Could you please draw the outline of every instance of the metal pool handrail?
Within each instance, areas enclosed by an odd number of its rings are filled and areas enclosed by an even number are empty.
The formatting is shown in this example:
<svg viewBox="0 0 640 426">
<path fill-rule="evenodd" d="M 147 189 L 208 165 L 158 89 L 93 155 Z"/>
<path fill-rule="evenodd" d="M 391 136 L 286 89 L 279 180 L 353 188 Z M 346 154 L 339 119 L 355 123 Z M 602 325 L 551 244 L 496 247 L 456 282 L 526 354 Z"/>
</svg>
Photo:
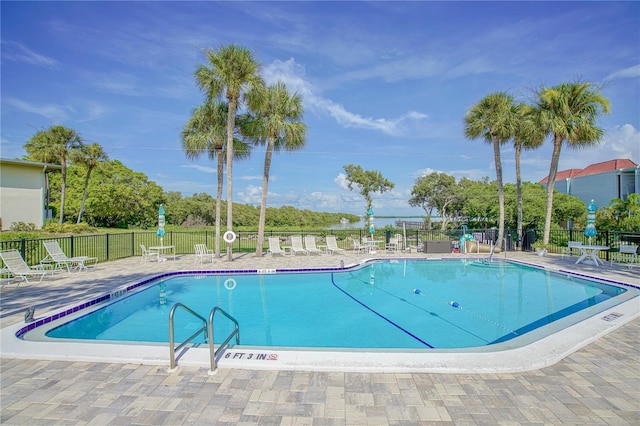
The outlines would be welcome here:
<svg viewBox="0 0 640 426">
<path fill-rule="evenodd" d="M 204 338 L 207 339 L 207 320 L 197 313 L 182 303 L 178 302 L 171 308 L 169 316 L 169 334 L 170 356 L 170 371 L 175 370 L 176 366 L 175 351 L 180 349 L 196 337 L 200 332 L 204 331 Z M 174 315 L 177 308 L 181 308 L 202 321 L 204 325 L 183 342 L 174 348 L 175 344 L 174 333 Z"/>
<path fill-rule="evenodd" d="M 220 307 L 216 306 L 211 310 L 209 317 L 209 338 L 210 360 L 211 368 L 208 374 L 215 374 L 216 370 L 216 362 L 215 358 L 216 352 L 214 349 L 214 331 L 213 322 L 215 313 L 219 311 L 221 313 L 226 317 L 233 322 L 235 326 L 233 331 L 227 337 L 224 342 L 220 344 L 218 350 L 222 349 L 231 339 L 235 334 L 236 340 L 236 344 L 240 343 L 239 329 L 239 325 L 238 321 Z"/>
<path fill-rule="evenodd" d="M 170 356 L 170 372 L 175 371 L 176 367 L 176 361 L 175 352 L 179 350 L 196 337 L 199 333 L 204 331 L 204 339 L 209 342 L 210 358 L 210 369 L 209 374 L 215 374 L 216 370 L 216 363 L 215 358 L 216 352 L 214 348 L 214 331 L 213 322 L 215 313 L 219 311 L 234 323 L 234 330 L 217 349 L 219 350 L 225 346 L 235 334 L 236 340 L 236 344 L 239 344 L 239 325 L 237 320 L 218 306 L 214 307 L 210 313 L 208 321 L 203 317 L 182 303 L 178 302 L 171 309 L 169 316 L 169 334 Z M 203 326 L 194 333 L 175 348 L 174 327 L 174 319 L 175 311 L 180 307 L 203 322 Z"/>
</svg>

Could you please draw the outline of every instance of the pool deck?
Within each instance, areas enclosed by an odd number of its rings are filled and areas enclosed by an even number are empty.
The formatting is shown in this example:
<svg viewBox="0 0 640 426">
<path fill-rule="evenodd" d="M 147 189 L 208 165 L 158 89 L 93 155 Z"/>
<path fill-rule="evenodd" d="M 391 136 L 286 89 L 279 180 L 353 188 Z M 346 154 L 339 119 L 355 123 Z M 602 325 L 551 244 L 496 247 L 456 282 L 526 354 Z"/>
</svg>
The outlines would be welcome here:
<svg viewBox="0 0 640 426">
<path fill-rule="evenodd" d="M 173 374 L 161 366 L 99 362 L 21 359 L 5 357 L 0 350 L 0 424 L 14 425 L 29 424 L 346 424 L 590 424 L 640 425 L 640 319 L 635 318 L 548 367 L 515 373 L 398 373 L 319 371 L 287 371 L 219 368 L 216 375 L 208 375 L 205 367 L 180 366 Z M 296 256 L 256 258 L 252 255 L 236 255 L 234 261 L 219 260 L 203 265 L 196 264 L 192 255 L 179 257 L 176 261 L 142 264 L 138 257 L 99 264 L 95 270 L 78 273 L 62 273 L 38 283 L 7 284 L 0 291 L 0 324 L 1 328 L 22 323 L 25 309 L 36 306 L 36 318 L 43 314 L 160 272 L 199 269 L 266 269 L 328 267 L 353 264 L 371 257 L 385 257 L 384 253 Z M 556 256 L 539 257 L 530 253 L 507 253 L 506 257 L 640 286 L 639 270 L 621 267 L 574 265 L 573 261 Z M 401 257 L 426 257 L 421 252 Z"/>
</svg>

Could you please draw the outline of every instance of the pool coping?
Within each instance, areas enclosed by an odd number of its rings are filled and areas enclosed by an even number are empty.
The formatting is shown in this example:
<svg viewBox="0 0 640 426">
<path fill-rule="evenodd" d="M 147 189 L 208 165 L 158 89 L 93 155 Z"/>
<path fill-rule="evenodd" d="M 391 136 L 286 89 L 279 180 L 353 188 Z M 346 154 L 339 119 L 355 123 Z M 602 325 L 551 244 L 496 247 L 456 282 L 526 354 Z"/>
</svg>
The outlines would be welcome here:
<svg viewBox="0 0 640 426">
<path fill-rule="evenodd" d="M 266 348 L 260 347 L 225 348 L 218 357 L 218 367 L 272 370 L 383 372 L 491 373 L 528 371 L 552 365 L 573 352 L 640 316 L 640 296 L 635 296 L 629 300 L 604 310 L 593 316 L 526 345 L 506 349 L 502 346 L 457 350 L 351 350 Z M 250 269 L 165 272 L 141 281 L 131 282 L 81 304 L 70 305 L 46 314 L 31 324 L 15 324 L 0 330 L 0 355 L 4 357 L 73 361 L 125 363 L 169 366 L 169 349 L 167 344 L 151 345 L 87 342 L 50 341 L 46 342 L 28 341 L 15 337 L 22 333 L 111 298 L 117 298 L 151 281 L 167 276 L 204 273 L 222 275 L 245 273 L 328 272 L 355 268 L 372 261 L 389 259 L 375 258 L 354 264 L 333 268 Z M 178 366 L 209 367 L 209 350 L 207 345 L 184 348 L 178 356 Z M 549 271 L 637 288 L 632 284 L 592 276 L 515 260 L 508 261 Z M 443 258 L 431 260 L 448 260 Z"/>
</svg>

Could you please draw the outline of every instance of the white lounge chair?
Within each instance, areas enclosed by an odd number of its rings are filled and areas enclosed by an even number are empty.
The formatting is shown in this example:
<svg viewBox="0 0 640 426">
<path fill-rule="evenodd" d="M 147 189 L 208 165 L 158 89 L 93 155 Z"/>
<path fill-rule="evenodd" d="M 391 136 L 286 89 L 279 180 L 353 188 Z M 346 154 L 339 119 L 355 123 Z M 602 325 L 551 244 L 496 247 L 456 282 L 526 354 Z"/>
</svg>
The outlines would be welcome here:
<svg viewBox="0 0 640 426">
<path fill-rule="evenodd" d="M 195 258 L 197 263 L 198 259 L 201 264 L 206 260 L 214 261 L 215 253 L 211 250 L 207 248 L 206 244 L 194 244 Z"/>
<path fill-rule="evenodd" d="M 47 257 L 44 258 L 40 263 L 50 263 L 54 265 L 54 269 L 66 268 L 69 273 L 72 269 L 77 269 L 80 271 L 88 268 L 97 266 L 98 258 L 85 256 L 68 257 L 63 251 L 57 241 L 53 240 L 44 241 L 43 244 L 48 253 Z"/>
<path fill-rule="evenodd" d="M 615 263 L 622 265 L 627 265 L 631 269 L 635 265 L 639 265 L 639 258 L 637 252 L 638 246 L 630 244 L 621 244 L 618 252 L 611 252 L 610 255 L 611 267 Z"/>
<path fill-rule="evenodd" d="M 145 245 L 141 244 L 140 243 L 141 253 L 142 253 L 141 258 L 141 263 L 146 263 L 148 259 L 149 260 L 153 260 L 154 258 L 158 263 L 160 260 L 160 256 L 159 252 L 150 250 L 145 247 Z"/>
<path fill-rule="evenodd" d="M 312 235 L 305 235 L 304 240 L 304 246 L 308 253 L 311 254 L 322 254 L 322 250 L 319 249 L 316 245 L 316 241 L 314 236 Z"/>
<path fill-rule="evenodd" d="M 300 253 L 303 254 L 308 255 L 309 253 L 303 246 L 302 237 L 299 235 L 292 235 L 291 238 L 291 250 L 293 255 Z"/>
<path fill-rule="evenodd" d="M 15 277 L 22 279 L 28 283 L 29 281 L 28 277 L 40 277 L 40 281 L 48 273 L 47 266 L 42 264 L 31 267 L 25 262 L 18 250 L 13 249 L 7 250 L 0 251 L 0 257 L 6 269 Z"/>
<path fill-rule="evenodd" d="M 286 255 L 286 251 L 281 248 L 280 245 L 280 241 L 279 237 L 268 237 L 268 243 L 269 247 L 267 252 L 273 256 L 276 255 Z"/>
<path fill-rule="evenodd" d="M 345 250 L 341 248 L 337 245 L 337 243 L 335 235 L 327 235 L 326 238 L 327 248 L 327 252 L 331 254 L 337 253 L 339 254 L 343 254 Z"/>
</svg>

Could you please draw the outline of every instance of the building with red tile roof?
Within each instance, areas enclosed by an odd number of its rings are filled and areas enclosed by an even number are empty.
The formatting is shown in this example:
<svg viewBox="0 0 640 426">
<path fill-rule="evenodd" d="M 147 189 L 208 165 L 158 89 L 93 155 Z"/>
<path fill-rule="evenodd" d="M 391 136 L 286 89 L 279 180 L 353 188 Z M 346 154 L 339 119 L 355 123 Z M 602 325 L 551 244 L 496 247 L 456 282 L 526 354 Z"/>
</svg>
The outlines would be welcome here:
<svg viewBox="0 0 640 426">
<path fill-rule="evenodd" d="M 583 169 L 570 169 L 557 172 L 554 189 L 560 192 L 578 197 L 587 204 L 593 199 L 598 206 L 608 206 L 611 200 L 615 198 L 626 200 L 629 194 L 637 193 L 640 188 L 640 166 L 628 159 L 616 159 L 590 165 Z M 548 176 L 538 182 L 547 188 Z"/>
</svg>

